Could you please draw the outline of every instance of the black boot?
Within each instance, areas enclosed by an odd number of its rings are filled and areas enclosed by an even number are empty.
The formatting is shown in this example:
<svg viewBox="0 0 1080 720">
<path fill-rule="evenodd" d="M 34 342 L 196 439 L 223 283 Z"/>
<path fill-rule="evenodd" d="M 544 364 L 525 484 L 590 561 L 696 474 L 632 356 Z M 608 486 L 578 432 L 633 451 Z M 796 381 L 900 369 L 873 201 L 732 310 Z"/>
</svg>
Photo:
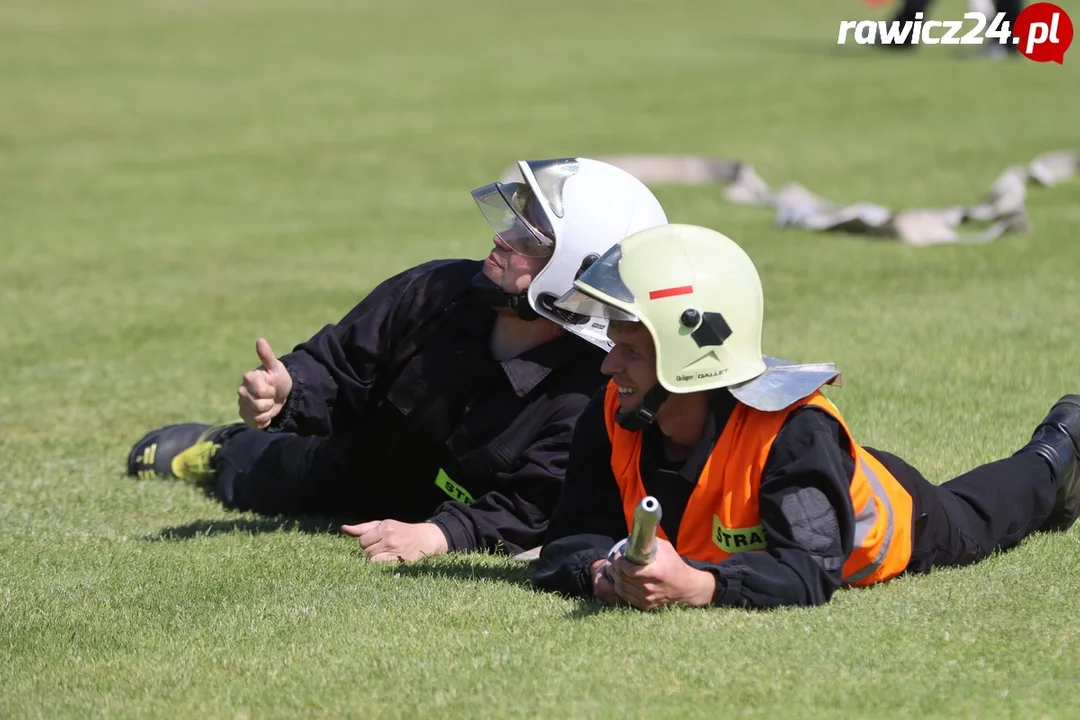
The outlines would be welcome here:
<svg viewBox="0 0 1080 720">
<path fill-rule="evenodd" d="M 223 441 L 247 427 L 242 424 L 220 426 L 192 423 L 184 423 L 162 427 L 150 432 L 133 445 L 127 461 L 127 473 L 145 480 L 154 476 L 170 479 L 184 479 L 192 481 L 201 481 L 212 479 L 215 470 L 213 459 Z"/>
<path fill-rule="evenodd" d="M 1067 395 L 1058 401 L 1035 431 L 1031 440 L 1021 451 L 1034 451 L 1045 459 L 1050 466 L 1058 488 L 1053 510 L 1040 529 L 1044 531 L 1065 531 L 1080 517 L 1080 395 Z"/>
</svg>

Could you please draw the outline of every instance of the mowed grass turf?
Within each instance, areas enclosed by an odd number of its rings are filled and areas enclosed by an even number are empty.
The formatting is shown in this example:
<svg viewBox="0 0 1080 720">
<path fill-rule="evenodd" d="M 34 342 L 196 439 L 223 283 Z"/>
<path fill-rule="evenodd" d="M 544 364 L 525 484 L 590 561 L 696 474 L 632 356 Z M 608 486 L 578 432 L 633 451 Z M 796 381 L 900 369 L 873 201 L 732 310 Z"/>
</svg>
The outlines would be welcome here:
<svg viewBox="0 0 1080 720">
<path fill-rule="evenodd" d="M 841 592 L 824 608 L 758 612 L 718 609 L 638 613 L 533 593 L 525 566 L 493 557 L 446 556 L 412 566 L 373 566 L 327 521 L 294 522 L 228 512 L 195 487 L 123 477 L 129 444 L 151 427 L 184 420 L 231 421 L 239 375 L 257 363 L 253 342 L 264 334 L 280 354 L 342 316 L 382 278 L 431 257 L 483 257 L 491 236 L 468 195 L 515 159 L 631 152 L 693 153 L 746 159 L 773 185 L 795 180 L 830 198 L 928 206 L 975 203 L 1002 169 L 1045 151 L 1078 146 L 1080 50 L 1066 55 L 1064 65 L 974 62 L 953 48 L 924 48 L 911 56 L 834 44 L 839 20 L 881 16 L 857 2 L 483 2 L 296 0 L 14 0 L 0 16 L 0 717 L 552 717 L 1076 717 L 1080 666 L 1080 530 L 1037 537 L 978 566 Z M 717 187 L 657 187 L 672 220 L 717 227 L 744 245 L 759 264 L 766 289 L 765 351 L 800 361 L 835 361 L 845 370 L 845 387 L 830 390 L 861 442 L 899 453 L 937 482 L 1016 451 L 1060 394 L 1080 391 L 1080 181 L 1030 193 L 1031 231 L 986 246 L 913 249 L 882 241 L 774 229 L 769 211 L 728 205 Z M 961 17 L 962 2 L 939 2 L 936 17 Z"/>
</svg>

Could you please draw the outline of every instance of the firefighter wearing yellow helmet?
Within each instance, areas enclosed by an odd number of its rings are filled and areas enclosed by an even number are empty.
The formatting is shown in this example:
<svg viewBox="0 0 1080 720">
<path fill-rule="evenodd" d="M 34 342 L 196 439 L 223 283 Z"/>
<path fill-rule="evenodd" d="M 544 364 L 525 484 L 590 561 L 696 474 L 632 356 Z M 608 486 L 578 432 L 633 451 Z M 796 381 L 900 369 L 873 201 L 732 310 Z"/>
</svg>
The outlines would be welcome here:
<svg viewBox="0 0 1080 720">
<path fill-rule="evenodd" d="M 1020 451 L 937 486 L 897 455 L 860 445 L 837 408 L 821 391 L 840 377 L 833 364 L 798 365 L 762 355 L 763 290 L 754 262 L 735 242 L 714 230 L 688 225 L 667 225 L 637 232 L 610 249 L 581 275 L 555 306 L 572 313 L 607 319 L 612 348 L 601 367 L 611 380 L 593 399 L 577 423 L 563 495 L 532 578 L 538 588 L 649 609 L 670 604 L 764 607 L 824 604 L 839 587 L 875 585 L 907 572 L 928 572 L 932 567 L 966 565 L 1016 545 L 1034 531 L 1067 530 L 1080 515 L 1080 395 L 1060 398 Z M 663 509 L 654 561 L 641 565 L 620 554 L 616 541 L 627 536 L 638 504 L 648 495 L 658 499 Z"/>
</svg>

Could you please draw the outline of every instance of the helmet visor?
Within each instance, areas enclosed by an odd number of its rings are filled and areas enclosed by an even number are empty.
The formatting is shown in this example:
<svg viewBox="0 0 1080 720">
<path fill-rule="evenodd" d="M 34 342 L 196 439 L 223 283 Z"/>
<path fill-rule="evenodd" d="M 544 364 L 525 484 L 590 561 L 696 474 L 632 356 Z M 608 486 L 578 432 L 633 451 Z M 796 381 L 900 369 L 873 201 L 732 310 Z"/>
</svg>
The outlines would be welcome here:
<svg viewBox="0 0 1080 720">
<path fill-rule="evenodd" d="M 634 295 L 622 280 L 619 270 L 622 254 L 620 245 L 615 245 L 586 269 L 580 276 L 573 289 L 564 294 L 556 303 L 557 307 L 582 315 L 637 322 L 639 318 L 629 312 L 597 299 L 602 296 L 631 306 L 635 301 Z"/>
<path fill-rule="evenodd" d="M 596 318 L 634 322 L 639 322 L 638 317 L 599 300 L 575 288 L 570 290 L 555 302 L 555 307 L 580 315 Z"/>
<path fill-rule="evenodd" d="M 527 185 L 520 183 L 493 183 L 472 192 L 472 196 L 487 221 L 499 238 L 515 252 L 527 257 L 540 258 L 550 257 L 554 250 L 554 233 L 541 206 Z"/>
</svg>

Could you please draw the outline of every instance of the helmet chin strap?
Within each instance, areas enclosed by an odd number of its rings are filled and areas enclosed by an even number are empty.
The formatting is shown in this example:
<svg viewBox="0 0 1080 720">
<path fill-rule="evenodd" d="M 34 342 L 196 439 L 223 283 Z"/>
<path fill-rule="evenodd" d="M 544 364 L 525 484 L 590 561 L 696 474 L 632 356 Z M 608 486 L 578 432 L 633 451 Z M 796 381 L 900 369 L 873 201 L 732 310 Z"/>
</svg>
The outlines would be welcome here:
<svg viewBox="0 0 1080 720">
<path fill-rule="evenodd" d="M 515 294 L 507 293 L 492 281 L 481 271 L 472 278 L 471 285 L 474 295 L 486 304 L 494 309 L 507 308 L 514 311 L 520 319 L 530 321 L 538 319 L 539 315 L 532 307 L 528 300 L 528 295 L 527 291 Z"/>
<path fill-rule="evenodd" d="M 657 381 L 653 387 L 648 390 L 644 396 L 641 404 L 637 409 L 628 412 L 617 410 L 615 416 L 616 422 L 624 429 L 632 432 L 642 430 L 650 425 L 663 402 L 668 398 L 670 392 Z"/>
</svg>

